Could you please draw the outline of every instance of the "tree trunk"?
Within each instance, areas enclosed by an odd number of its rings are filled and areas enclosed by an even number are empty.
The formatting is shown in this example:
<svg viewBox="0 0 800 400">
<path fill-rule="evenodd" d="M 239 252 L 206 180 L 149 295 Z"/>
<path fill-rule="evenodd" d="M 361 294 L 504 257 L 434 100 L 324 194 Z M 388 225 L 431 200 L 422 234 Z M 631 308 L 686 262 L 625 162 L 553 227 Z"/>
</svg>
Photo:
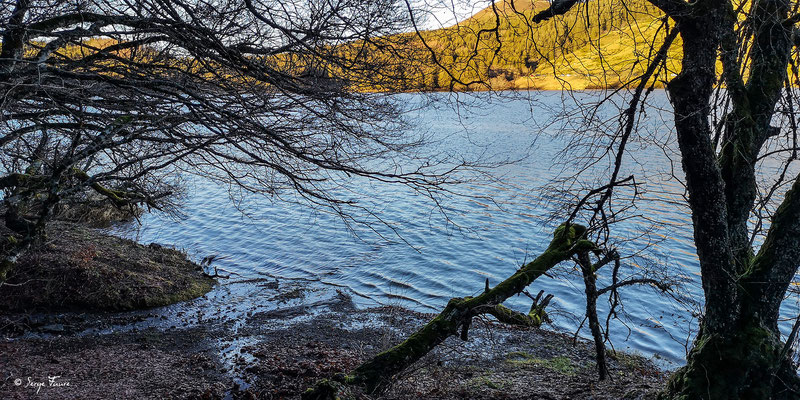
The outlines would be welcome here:
<svg viewBox="0 0 800 400">
<path fill-rule="evenodd" d="M 595 270 L 593 269 L 592 264 L 587 253 L 583 253 L 578 255 L 584 279 L 586 299 L 586 317 L 589 323 L 589 327 L 592 334 L 595 346 L 596 361 L 598 370 L 599 380 L 605 380 L 608 374 L 608 369 L 605 357 L 605 343 L 603 339 L 597 314 L 597 309 L 596 305 L 598 296 L 596 284 Z"/>
<path fill-rule="evenodd" d="M 702 328 L 687 359 L 687 365 L 681 368 L 670 378 L 665 392 L 659 397 L 663 400 L 696 400 L 767 399 L 796 399 L 800 397 L 800 383 L 795 369 L 786 355 L 785 346 L 779 339 L 777 333 L 766 327 L 762 322 L 754 318 L 747 322 L 742 321 L 730 334 L 708 333 Z"/>
<path fill-rule="evenodd" d="M 797 266 L 795 254 L 787 254 L 788 261 L 782 262 L 774 257 L 776 246 L 791 250 L 793 243 L 783 243 L 797 235 L 795 231 L 784 233 L 774 228 L 758 255 L 753 255 L 747 232 L 747 222 L 755 195 L 753 164 L 764 140 L 786 67 L 772 68 L 775 73 L 771 74 L 757 62 L 759 71 L 746 88 L 735 74 L 738 67 L 727 60 L 725 76 L 735 104 L 720 157 L 716 155 L 709 123 L 709 102 L 716 73 L 716 51 L 721 47 L 730 50 L 734 23 L 729 4 L 724 2 L 698 2 L 694 14 L 679 18 L 683 47 L 682 73 L 667 86 L 675 112 L 675 122 L 693 217 L 694 239 L 699 257 L 705 301 L 705 311 L 697 338 L 684 366 L 674 373 L 660 398 L 673 400 L 786 399 L 800 399 L 797 373 L 780 338 L 775 320 L 785 291 L 769 286 L 789 282 Z M 770 45 L 756 51 L 756 60 L 771 50 L 779 63 L 786 61 L 784 39 L 778 43 L 767 40 Z M 793 197 L 787 194 L 788 205 L 779 210 L 774 221 L 798 219 Z M 786 230 L 797 230 L 796 223 L 776 224 Z M 763 15 L 780 14 L 768 7 L 759 9 Z M 788 270 L 785 276 L 771 277 L 770 272 Z M 759 26 L 758 33 L 765 35 L 772 31 Z"/>
</svg>

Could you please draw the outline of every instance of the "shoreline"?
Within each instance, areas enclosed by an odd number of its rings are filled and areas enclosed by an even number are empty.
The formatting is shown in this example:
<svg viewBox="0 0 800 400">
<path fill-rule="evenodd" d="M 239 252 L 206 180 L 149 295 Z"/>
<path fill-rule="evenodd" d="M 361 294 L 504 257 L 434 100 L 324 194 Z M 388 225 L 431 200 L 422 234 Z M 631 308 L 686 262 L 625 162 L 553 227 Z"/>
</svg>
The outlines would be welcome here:
<svg viewBox="0 0 800 400">
<path fill-rule="evenodd" d="M 27 399 L 37 387 L 27 386 L 28 380 L 45 383 L 37 397 L 46 398 L 233 398 L 296 398 L 316 380 L 350 370 L 369 357 L 404 339 L 433 316 L 397 307 L 356 308 L 350 295 L 334 288 L 314 287 L 306 282 L 266 279 L 226 280 L 202 298 L 155 309 L 117 313 L 69 313 L 41 315 L 26 333 L 13 337 L 4 331 L 0 352 L 8 356 L 8 366 L 0 384 L 0 398 Z M 543 329 L 510 327 L 487 321 L 478 321 L 468 343 L 452 338 L 401 375 L 382 399 L 526 398 L 533 394 L 559 399 L 592 397 L 598 399 L 648 398 L 662 386 L 666 374 L 642 357 L 621 353 L 609 362 L 613 379 L 597 383 L 591 343 L 580 340 L 574 346 L 572 336 Z M 69 386 L 48 386 L 48 376 L 59 376 L 58 382 L 69 382 Z M 253 297 L 259 297 L 258 305 L 252 303 Z M 17 378 L 24 384 L 15 386 Z"/>
</svg>

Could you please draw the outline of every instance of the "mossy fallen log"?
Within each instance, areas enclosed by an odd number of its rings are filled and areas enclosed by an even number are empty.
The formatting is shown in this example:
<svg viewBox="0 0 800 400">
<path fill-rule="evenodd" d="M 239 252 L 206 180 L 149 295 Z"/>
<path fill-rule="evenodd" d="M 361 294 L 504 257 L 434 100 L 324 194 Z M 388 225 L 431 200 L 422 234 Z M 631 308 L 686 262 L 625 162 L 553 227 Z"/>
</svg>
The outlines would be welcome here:
<svg viewBox="0 0 800 400">
<path fill-rule="evenodd" d="M 531 283 L 561 262 L 570 259 L 573 255 L 597 250 L 595 244 L 585 239 L 586 227 L 575 224 L 562 224 L 554 232 L 552 241 L 544 252 L 534 260 L 524 265 L 511 276 L 493 288 L 489 288 L 479 296 L 451 299 L 443 311 L 424 326 L 401 343 L 363 363 L 349 374 L 321 382 L 302 395 L 304 400 L 332 399 L 337 397 L 337 393 L 348 386 L 359 386 L 367 393 L 374 394 L 380 392 L 390 381 L 395 376 L 417 361 L 450 336 L 460 335 L 462 339 L 466 340 L 472 318 L 482 314 L 490 314 L 516 324 L 535 324 L 537 318 L 540 325 L 545 304 L 535 304 L 531 312 L 527 315 L 513 311 L 501 305 L 505 300 L 524 291 Z"/>
<path fill-rule="evenodd" d="M 513 310 L 501 304 L 487 306 L 483 308 L 476 308 L 475 312 L 478 314 L 488 314 L 494 316 L 499 322 L 511 325 L 525 326 L 530 327 L 539 327 L 545 322 L 550 320 L 545 310 L 553 296 L 552 294 L 548 295 L 542 299 L 544 291 L 540 291 L 538 295 L 534 298 L 529 295 L 533 301 L 532 305 L 528 313 L 524 314 Z"/>
</svg>

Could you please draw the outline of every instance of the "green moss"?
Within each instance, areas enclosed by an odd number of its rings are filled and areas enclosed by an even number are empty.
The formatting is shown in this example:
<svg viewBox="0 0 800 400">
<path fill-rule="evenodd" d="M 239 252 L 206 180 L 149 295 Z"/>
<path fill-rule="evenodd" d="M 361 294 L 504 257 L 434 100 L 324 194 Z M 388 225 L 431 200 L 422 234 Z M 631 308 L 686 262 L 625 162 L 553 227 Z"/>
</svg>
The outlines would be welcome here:
<svg viewBox="0 0 800 400">
<path fill-rule="evenodd" d="M 508 356 L 507 362 L 517 365 L 532 365 L 541 366 L 547 368 L 565 375 L 572 376 L 576 374 L 577 367 L 573 363 L 571 359 L 565 356 L 559 356 L 549 359 L 542 359 L 525 352 L 510 352 Z"/>
<path fill-rule="evenodd" d="M 12 261 L 4 260 L 0 262 L 0 282 L 5 282 L 9 273 L 11 272 L 15 265 Z"/>
<path fill-rule="evenodd" d="M 339 394 L 341 386 L 338 382 L 328 379 L 324 379 L 316 383 L 315 387 L 307 389 L 301 396 L 302 400 L 335 400 L 339 399 Z"/>
<path fill-rule="evenodd" d="M 145 299 L 146 307 L 155 307 L 167 305 L 189 300 L 203 296 L 210 291 L 215 283 L 214 279 L 199 279 L 191 281 L 187 286 L 172 292 L 165 292 L 159 295 L 152 296 Z"/>
<path fill-rule="evenodd" d="M 636 370 L 642 368 L 646 362 L 646 358 L 640 354 L 634 353 L 628 353 L 609 350 L 607 353 L 608 357 L 618 362 L 622 366 L 630 370 Z"/>
<path fill-rule="evenodd" d="M 499 321 L 505 323 L 517 325 L 532 326 L 537 327 L 541 326 L 543 320 L 547 319 L 547 315 L 543 308 L 539 308 L 534 306 L 528 314 L 524 314 L 516 312 L 501 304 L 497 304 L 489 313 L 492 315 Z"/>
<path fill-rule="evenodd" d="M 715 399 L 762 399 L 773 398 L 773 375 L 781 365 L 780 356 L 781 344 L 770 331 L 755 323 L 746 326 L 738 332 L 725 337 L 711 334 L 701 336 L 690 353 L 686 365 L 677 371 L 670 379 L 666 389 L 659 398 L 664 400 Z"/>
</svg>

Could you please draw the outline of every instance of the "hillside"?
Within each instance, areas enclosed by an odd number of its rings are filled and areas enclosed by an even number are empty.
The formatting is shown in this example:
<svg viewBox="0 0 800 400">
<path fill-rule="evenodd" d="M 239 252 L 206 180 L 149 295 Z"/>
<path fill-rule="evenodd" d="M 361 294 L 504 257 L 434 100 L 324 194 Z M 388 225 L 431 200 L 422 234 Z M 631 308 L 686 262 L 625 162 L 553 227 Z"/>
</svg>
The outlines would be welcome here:
<svg viewBox="0 0 800 400">
<path fill-rule="evenodd" d="M 538 23 L 530 22 L 535 14 L 550 7 L 548 0 L 498 0 L 497 2 L 454 25 L 438 29 L 374 38 L 369 44 L 364 41 L 333 43 L 316 51 L 330 54 L 326 67 L 313 57 L 302 53 L 285 53 L 265 59 L 272 69 L 294 76 L 311 74 L 323 76 L 332 73 L 348 81 L 353 89 L 361 91 L 383 91 L 519 89 L 584 89 L 617 87 L 640 76 L 647 67 L 646 60 L 652 57 L 662 43 L 667 31 L 662 14 L 645 0 L 607 1 L 589 0 L 576 6 L 566 14 Z M 79 46 L 71 44 L 65 48 L 63 55 L 70 58 L 97 51 L 117 43 L 109 39 L 92 39 Z M 657 88 L 679 68 L 680 38 L 671 47 L 666 65 L 651 82 Z M 152 48 L 135 53 L 119 53 L 124 57 L 140 58 L 149 63 L 155 63 Z M 167 66 L 181 61 L 174 59 L 158 59 Z M 353 68 L 353 60 L 359 60 L 365 68 Z M 339 59 L 340 63 L 330 63 L 330 59 Z"/>
<path fill-rule="evenodd" d="M 531 17 L 549 6 L 548 2 L 540 0 L 502 0 L 457 24 L 446 28 L 423 32 L 409 41 L 420 60 L 405 72 L 409 80 L 404 81 L 400 90 L 460 90 L 525 88 L 554 89 L 568 88 L 577 89 L 616 87 L 641 75 L 647 66 L 645 60 L 653 55 L 662 43 L 667 31 L 660 12 L 644 0 L 601 2 L 590 0 L 575 7 L 568 13 L 537 24 L 531 23 Z M 656 86 L 662 86 L 665 78 L 675 73 L 680 53 L 680 43 L 678 38 L 671 48 L 666 66 L 653 81 Z"/>
</svg>

